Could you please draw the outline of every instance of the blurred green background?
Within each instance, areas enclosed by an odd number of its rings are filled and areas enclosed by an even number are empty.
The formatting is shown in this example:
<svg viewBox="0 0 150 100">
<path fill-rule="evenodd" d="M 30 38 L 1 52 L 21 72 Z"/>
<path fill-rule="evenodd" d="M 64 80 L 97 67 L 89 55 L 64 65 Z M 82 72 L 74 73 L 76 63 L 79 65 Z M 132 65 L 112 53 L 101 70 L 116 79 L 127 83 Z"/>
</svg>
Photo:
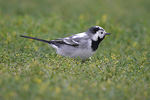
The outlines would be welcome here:
<svg viewBox="0 0 150 100">
<path fill-rule="evenodd" d="M 61 99 L 68 100 L 66 99 L 79 100 L 99 99 L 106 100 L 104 99 L 118 100 L 148 100 L 150 97 L 148 94 L 150 94 L 150 22 L 150 14 L 149 12 L 150 8 L 150 0 L 132 0 L 128 1 L 120 0 L 0 0 L 0 100 L 26 100 L 35 99 L 33 100 L 54 99 L 56 100 Z M 86 31 L 89 27 L 99 25 L 112 34 L 104 39 L 100 45 L 96 53 L 88 60 L 84 63 L 76 60 L 59 56 L 55 54 L 55 50 L 43 43 L 22 38 L 18 35 L 26 35 L 49 40 L 66 37 L 77 33 Z"/>
</svg>

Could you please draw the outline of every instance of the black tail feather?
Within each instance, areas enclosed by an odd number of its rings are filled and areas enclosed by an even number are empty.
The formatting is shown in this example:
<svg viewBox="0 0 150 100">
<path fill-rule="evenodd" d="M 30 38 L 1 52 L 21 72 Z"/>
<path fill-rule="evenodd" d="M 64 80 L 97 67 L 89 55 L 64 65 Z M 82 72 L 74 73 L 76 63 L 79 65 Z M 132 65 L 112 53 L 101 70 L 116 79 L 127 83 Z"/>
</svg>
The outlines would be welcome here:
<svg viewBox="0 0 150 100">
<path fill-rule="evenodd" d="M 41 41 L 47 43 L 51 43 L 51 41 L 49 41 L 37 38 L 26 36 L 20 35 L 20 37 L 22 37 L 31 39 Z"/>
</svg>

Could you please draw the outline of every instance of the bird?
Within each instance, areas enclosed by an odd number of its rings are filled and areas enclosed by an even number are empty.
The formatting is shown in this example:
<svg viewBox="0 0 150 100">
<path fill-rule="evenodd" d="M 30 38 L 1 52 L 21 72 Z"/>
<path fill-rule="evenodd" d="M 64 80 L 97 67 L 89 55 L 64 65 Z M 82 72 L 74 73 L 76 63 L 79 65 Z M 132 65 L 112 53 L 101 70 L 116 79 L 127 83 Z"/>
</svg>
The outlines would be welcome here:
<svg viewBox="0 0 150 100">
<path fill-rule="evenodd" d="M 57 54 L 65 57 L 76 58 L 78 59 L 79 58 L 83 60 L 84 61 L 93 55 L 98 48 L 98 47 L 100 43 L 105 37 L 106 35 L 110 35 L 112 33 L 107 33 L 102 27 L 98 26 L 94 26 L 90 27 L 87 31 L 73 35 L 69 36 L 70 37 L 61 38 L 53 40 L 48 41 L 48 40 L 41 39 L 33 37 L 21 35 L 19 36 L 22 37 L 27 38 L 39 41 L 44 42 L 48 44 L 53 48 L 57 50 L 56 51 Z"/>
</svg>

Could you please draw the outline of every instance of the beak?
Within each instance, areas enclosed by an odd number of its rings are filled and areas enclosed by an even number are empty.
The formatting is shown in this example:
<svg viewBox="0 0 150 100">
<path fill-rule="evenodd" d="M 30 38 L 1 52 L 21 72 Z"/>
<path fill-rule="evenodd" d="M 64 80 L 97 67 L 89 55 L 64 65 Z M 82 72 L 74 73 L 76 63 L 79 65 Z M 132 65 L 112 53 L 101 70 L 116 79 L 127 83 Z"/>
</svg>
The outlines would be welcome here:
<svg viewBox="0 0 150 100">
<path fill-rule="evenodd" d="M 107 33 L 107 32 L 104 34 L 109 35 L 112 33 Z"/>
</svg>

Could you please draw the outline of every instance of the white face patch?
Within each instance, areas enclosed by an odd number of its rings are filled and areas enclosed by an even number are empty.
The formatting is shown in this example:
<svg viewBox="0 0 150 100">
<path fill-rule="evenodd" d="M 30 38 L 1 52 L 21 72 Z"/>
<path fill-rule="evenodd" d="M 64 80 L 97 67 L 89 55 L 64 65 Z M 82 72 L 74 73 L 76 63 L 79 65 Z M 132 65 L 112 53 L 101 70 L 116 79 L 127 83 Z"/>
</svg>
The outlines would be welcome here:
<svg viewBox="0 0 150 100">
<path fill-rule="evenodd" d="M 99 36 L 99 33 L 98 32 L 92 36 L 92 40 L 97 41 Z"/>
<path fill-rule="evenodd" d="M 92 38 L 95 42 L 96 41 L 98 40 L 98 36 L 100 38 L 104 38 L 106 32 L 104 31 L 106 30 L 101 30 L 97 31 L 93 36 Z"/>
<path fill-rule="evenodd" d="M 99 37 L 102 38 L 105 36 L 105 31 L 101 30 L 99 30 L 98 33 L 99 33 Z"/>
</svg>

